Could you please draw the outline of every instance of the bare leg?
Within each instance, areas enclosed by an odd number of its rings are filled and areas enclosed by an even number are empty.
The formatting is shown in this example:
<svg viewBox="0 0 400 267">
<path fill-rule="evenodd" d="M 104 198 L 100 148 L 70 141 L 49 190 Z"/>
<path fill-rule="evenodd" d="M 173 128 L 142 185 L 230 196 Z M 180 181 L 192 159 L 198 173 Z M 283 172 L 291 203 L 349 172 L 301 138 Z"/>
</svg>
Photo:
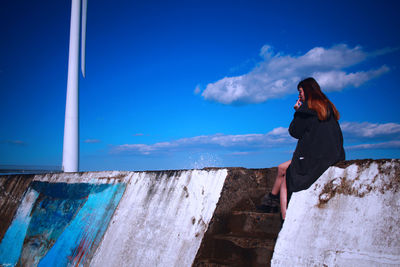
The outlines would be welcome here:
<svg viewBox="0 0 400 267">
<path fill-rule="evenodd" d="M 278 171 L 271 193 L 274 195 L 278 195 L 278 194 L 281 190 L 281 185 L 282 183 L 285 179 L 286 173 L 286 171 L 291 162 L 291 160 L 288 161 L 283 163 L 278 166 Z M 285 187 L 286 189 L 286 184 Z"/>
<path fill-rule="evenodd" d="M 281 167 L 284 174 L 280 185 L 280 203 L 282 218 L 284 220 L 286 216 L 287 202 L 287 194 L 286 175 L 286 171 L 289 166 L 291 162 L 292 161 L 288 161 L 284 163 L 279 166 L 284 165 Z M 283 170 L 284 167 L 284 172 Z"/>
<path fill-rule="evenodd" d="M 267 193 L 261 200 L 261 204 L 256 207 L 258 211 L 269 213 L 273 213 L 278 212 L 278 206 L 279 208 L 278 199 L 278 195 L 280 191 L 281 195 L 280 202 L 281 209 L 282 211 L 282 205 L 287 205 L 286 204 L 286 198 L 287 194 L 286 187 L 286 171 L 291 162 L 290 160 L 279 165 L 277 175 L 274 184 L 272 188 L 271 193 Z M 285 203 L 282 203 L 282 198 L 283 194 L 285 197 Z M 286 206 L 285 206 L 285 210 L 283 211 L 286 211 Z M 283 189 L 284 187 L 284 191 L 282 191 Z"/>
<path fill-rule="evenodd" d="M 287 204 L 287 192 L 286 179 L 283 179 L 283 181 L 281 185 L 280 192 L 280 203 L 282 219 L 284 220 L 286 216 Z"/>
</svg>

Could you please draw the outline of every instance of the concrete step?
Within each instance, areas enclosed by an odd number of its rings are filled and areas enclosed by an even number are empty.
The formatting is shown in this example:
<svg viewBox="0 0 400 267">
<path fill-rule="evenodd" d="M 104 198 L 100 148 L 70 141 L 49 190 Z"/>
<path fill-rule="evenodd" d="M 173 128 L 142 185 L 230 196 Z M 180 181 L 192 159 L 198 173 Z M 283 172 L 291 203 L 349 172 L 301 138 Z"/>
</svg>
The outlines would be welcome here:
<svg viewBox="0 0 400 267">
<path fill-rule="evenodd" d="M 280 229 L 281 223 L 279 214 L 273 214 L 257 213 L 256 206 L 260 204 L 263 196 L 271 191 L 276 175 L 277 168 L 265 170 L 252 170 L 246 173 L 240 168 L 235 168 L 230 171 L 225 182 L 217 207 L 192 266 L 227 266 L 250 267 L 265 267 L 270 265 L 276 238 Z"/>
<path fill-rule="evenodd" d="M 262 262 L 255 261 L 237 262 L 227 262 L 216 259 L 203 259 L 196 262 L 192 267 L 269 267 L 270 265 L 270 261 L 271 257 L 268 258 L 270 260 L 267 260 L 268 254 L 264 256 L 266 257 L 262 257 Z"/>
<path fill-rule="evenodd" d="M 243 248 L 239 247 L 229 240 L 212 238 L 214 236 L 210 236 L 203 239 L 202 247 L 201 247 L 199 252 L 196 257 L 194 263 L 198 264 L 197 263 L 205 259 L 209 259 L 218 260 L 219 262 L 228 263 L 232 264 L 233 263 L 237 264 L 242 262 L 244 257 L 243 252 Z M 198 265 L 193 265 L 196 266 Z"/>
<path fill-rule="evenodd" d="M 270 266 L 270 264 L 272 257 L 275 244 L 275 239 L 270 239 L 238 236 L 232 235 L 216 235 L 212 237 L 217 240 L 226 241 L 233 244 L 241 249 L 240 260 L 238 260 L 236 265 L 230 265 L 233 266 L 244 266 L 261 267 Z"/>
<path fill-rule="evenodd" d="M 264 248 L 268 250 L 273 251 L 275 243 L 275 240 L 272 238 L 262 238 L 243 236 L 239 236 L 231 234 L 223 234 L 219 235 L 214 235 L 213 238 L 215 239 L 228 241 L 241 248 L 249 249 L 258 248 Z"/>
<path fill-rule="evenodd" d="M 260 187 L 256 188 L 249 188 L 246 190 L 247 192 L 246 196 L 241 199 L 235 206 L 232 210 L 239 211 L 255 211 L 256 209 L 256 205 L 260 204 L 261 200 L 261 199 L 266 193 L 270 191 L 270 189 L 268 188 L 263 187 Z"/>
<path fill-rule="evenodd" d="M 259 237 L 263 237 L 272 239 L 276 239 L 279 232 L 281 228 L 281 219 L 279 213 L 263 213 L 248 211 L 233 211 L 229 219 L 228 224 L 228 228 L 231 233 L 237 236 Z"/>
<path fill-rule="evenodd" d="M 270 239 L 255 238 L 243 237 L 231 235 L 213 235 L 213 241 L 210 239 L 207 245 L 208 249 L 208 252 L 204 251 L 202 255 L 198 255 L 198 257 L 194 262 L 193 267 L 218 267 L 222 266 L 247 267 L 261 267 L 270 266 L 270 264 L 272 257 L 275 241 Z"/>
<path fill-rule="evenodd" d="M 192 266 L 195 267 L 224 267 L 239 266 L 243 265 L 242 263 L 238 263 L 238 262 L 222 260 L 214 258 L 209 258 L 205 259 L 201 259 L 197 261 L 195 265 Z"/>
</svg>

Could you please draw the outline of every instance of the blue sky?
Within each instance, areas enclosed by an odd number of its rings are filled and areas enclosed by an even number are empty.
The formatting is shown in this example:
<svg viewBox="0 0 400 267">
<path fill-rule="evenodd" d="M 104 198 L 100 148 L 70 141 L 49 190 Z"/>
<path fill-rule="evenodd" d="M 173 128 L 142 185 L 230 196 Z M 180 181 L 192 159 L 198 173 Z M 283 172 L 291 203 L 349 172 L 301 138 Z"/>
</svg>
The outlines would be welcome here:
<svg viewBox="0 0 400 267">
<path fill-rule="evenodd" d="M 397 13 L 400 8 L 399 1 L 114 1 L 89 1 L 88 10 L 86 53 L 86 79 L 80 78 L 80 170 L 143 170 L 197 168 L 209 166 L 238 166 L 252 168 L 272 167 L 291 158 L 296 142 L 286 131 L 293 116 L 297 92 L 296 86 L 299 80 L 313 75 L 340 112 L 347 159 L 376 158 L 400 158 L 400 94 L 398 86 L 400 79 L 400 19 Z M 70 1 L 15 1 L 7 0 L 2 2 L 0 13 L 1 42 L 0 47 L 0 165 L 61 166 L 62 152 L 67 72 L 70 11 Z"/>
</svg>

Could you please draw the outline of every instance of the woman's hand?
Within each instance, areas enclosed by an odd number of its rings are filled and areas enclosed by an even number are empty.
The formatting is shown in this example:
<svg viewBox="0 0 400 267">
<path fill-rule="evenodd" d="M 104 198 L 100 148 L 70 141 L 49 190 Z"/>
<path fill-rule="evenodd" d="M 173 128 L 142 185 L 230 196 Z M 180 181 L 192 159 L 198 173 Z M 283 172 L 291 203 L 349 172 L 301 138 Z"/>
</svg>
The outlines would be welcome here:
<svg viewBox="0 0 400 267">
<path fill-rule="evenodd" d="M 299 98 L 294 106 L 294 108 L 297 112 L 298 108 L 302 105 L 302 103 Z"/>
</svg>

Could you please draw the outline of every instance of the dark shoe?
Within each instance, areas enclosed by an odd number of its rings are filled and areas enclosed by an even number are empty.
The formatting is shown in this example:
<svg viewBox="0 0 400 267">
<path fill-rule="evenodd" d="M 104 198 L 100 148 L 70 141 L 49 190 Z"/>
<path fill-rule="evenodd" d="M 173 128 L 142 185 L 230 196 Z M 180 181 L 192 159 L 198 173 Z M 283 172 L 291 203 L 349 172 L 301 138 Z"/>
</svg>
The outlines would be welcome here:
<svg viewBox="0 0 400 267">
<path fill-rule="evenodd" d="M 279 212 L 280 205 L 279 202 L 279 196 L 276 196 L 270 193 L 262 197 L 261 204 L 256 206 L 256 209 L 261 212 L 268 213 L 275 213 Z"/>
</svg>

